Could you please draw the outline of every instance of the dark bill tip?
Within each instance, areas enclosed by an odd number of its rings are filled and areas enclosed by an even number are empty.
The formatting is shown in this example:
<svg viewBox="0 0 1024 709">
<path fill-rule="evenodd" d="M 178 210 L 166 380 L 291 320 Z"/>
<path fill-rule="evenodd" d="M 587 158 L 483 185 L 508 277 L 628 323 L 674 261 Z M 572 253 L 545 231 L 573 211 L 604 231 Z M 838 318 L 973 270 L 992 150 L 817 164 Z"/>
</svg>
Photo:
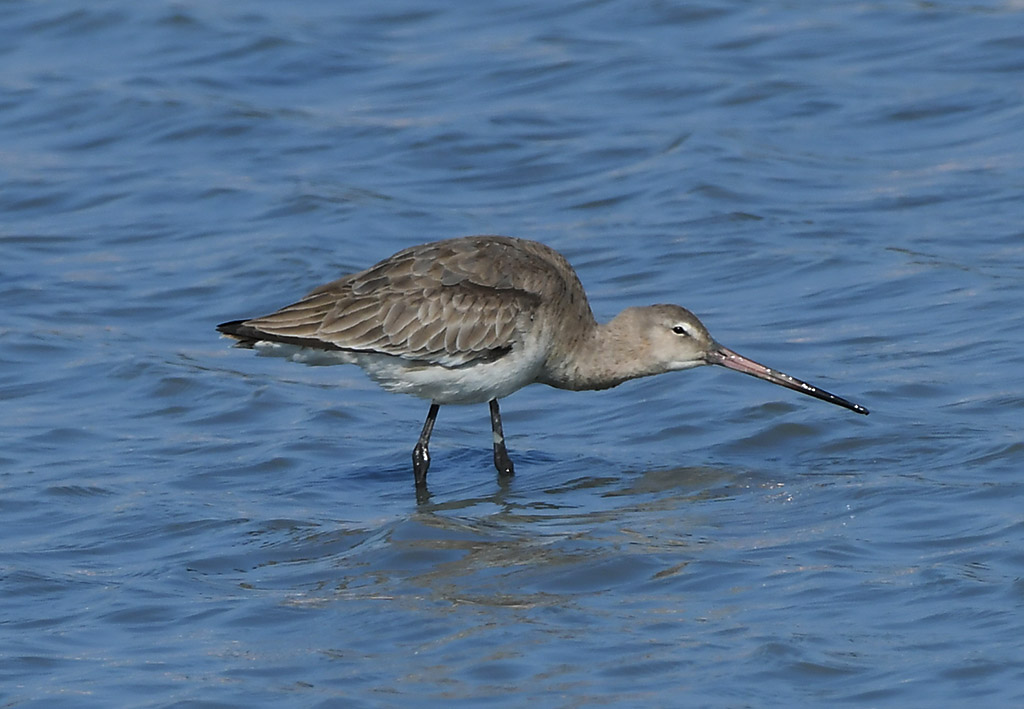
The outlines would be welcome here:
<svg viewBox="0 0 1024 709">
<path fill-rule="evenodd" d="M 864 407 L 786 374 L 770 368 L 740 355 L 724 347 L 718 346 L 706 355 L 707 362 L 743 373 L 848 409 L 860 414 L 866 415 L 870 412 Z"/>
</svg>

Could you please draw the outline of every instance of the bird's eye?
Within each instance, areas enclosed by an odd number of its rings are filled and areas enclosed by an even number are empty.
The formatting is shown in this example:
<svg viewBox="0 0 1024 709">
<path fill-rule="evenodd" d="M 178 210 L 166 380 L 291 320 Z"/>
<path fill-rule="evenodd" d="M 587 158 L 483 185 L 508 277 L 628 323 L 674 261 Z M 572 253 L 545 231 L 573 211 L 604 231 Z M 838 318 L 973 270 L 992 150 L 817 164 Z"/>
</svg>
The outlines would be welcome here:
<svg viewBox="0 0 1024 709">
<path fill-rule="evenodd" d="M 678 335 L 686 335 L 688 334 L 684 327 L 680 325 L 677 325 L 672 328 L 672 332 Z"/>
</svg>

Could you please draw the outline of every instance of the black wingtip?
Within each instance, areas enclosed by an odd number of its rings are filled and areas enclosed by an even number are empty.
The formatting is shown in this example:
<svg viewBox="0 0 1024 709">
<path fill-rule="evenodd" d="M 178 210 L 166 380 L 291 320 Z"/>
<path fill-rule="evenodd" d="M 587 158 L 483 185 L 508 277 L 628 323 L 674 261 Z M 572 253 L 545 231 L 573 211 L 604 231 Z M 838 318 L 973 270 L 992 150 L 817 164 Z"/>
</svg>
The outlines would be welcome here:
<svg viewBox="0 0 1024 709">
<path fill-rule="evenodd" d="M 256 329 L 251 326 L 246 325 L 247 320 L 237 320 L 221 323 L 215 327 L 219 332 L 236 340 L 236 345 L 245 348 L 251 348 L 255 343 L 261 339 L 260 334 Z"/>
<path fill-rule="evenodd" d="M 341 350 L 342 348 L 332 343 L 312 338 L 297 337 L 275 333 L 268 333 L 260 330 L 248 324 L 249 320 L 236 320 L 222 323 L 215 327 L 219 332 L 236 340 L 236 346 L 244 348 L 251 348 L 259 342 L 274 342 L 294 345 L 317 350 Z"/>
<path fill-rule="evenodd" d="M 239 336 L 241 333 L 242 327 L 245 320 L 235 320 L 222 323 L 217 325 L 216 329 L 223 334 L 231 336 Z"/>
</svg>

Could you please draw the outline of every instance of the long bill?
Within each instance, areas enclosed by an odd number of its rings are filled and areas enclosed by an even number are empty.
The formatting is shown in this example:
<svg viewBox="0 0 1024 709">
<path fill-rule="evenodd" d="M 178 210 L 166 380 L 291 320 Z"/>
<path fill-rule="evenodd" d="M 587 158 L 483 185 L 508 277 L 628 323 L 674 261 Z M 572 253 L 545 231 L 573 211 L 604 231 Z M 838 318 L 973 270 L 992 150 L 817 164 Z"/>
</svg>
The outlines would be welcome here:
<svg viewBox="0 0 1024 709">
<path fill-rule="evenodd" d="M 866 415 L 870 412 L 866 408 L 781 372 L 772 369 L 740 355 L 729 349 L 719 345 L 708 352 L 706 358 L 708 363 L 717 365 L 746 374 L 851 410 L 857 413 Z"/>
</svg>

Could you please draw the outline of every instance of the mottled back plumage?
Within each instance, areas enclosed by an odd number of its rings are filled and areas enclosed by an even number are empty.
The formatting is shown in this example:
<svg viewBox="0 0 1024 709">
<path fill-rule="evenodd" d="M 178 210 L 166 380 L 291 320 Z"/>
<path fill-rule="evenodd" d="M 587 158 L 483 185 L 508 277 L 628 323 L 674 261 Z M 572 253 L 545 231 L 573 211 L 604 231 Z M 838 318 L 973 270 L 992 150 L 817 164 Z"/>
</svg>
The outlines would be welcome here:
<svg viewBox="0 0 1024 709">
<path fill-rule="evenodd" d="M 320 286 L 297 302 L 265 316 L 225 324 L 221 330 L 247 341 L 270 340 L 316 348 L 379 353 L 451 368 L 500 358 L 523 340 L 525 330 L 533 327 L 539 310 L 571 304 L 580 310 L 580 316 L 593 320 L 582 286 L 564 257 L 541 243 L 508 237 L 482 236 L 452 239 L 408 248 L 365 270 Z"/>
</svg>

